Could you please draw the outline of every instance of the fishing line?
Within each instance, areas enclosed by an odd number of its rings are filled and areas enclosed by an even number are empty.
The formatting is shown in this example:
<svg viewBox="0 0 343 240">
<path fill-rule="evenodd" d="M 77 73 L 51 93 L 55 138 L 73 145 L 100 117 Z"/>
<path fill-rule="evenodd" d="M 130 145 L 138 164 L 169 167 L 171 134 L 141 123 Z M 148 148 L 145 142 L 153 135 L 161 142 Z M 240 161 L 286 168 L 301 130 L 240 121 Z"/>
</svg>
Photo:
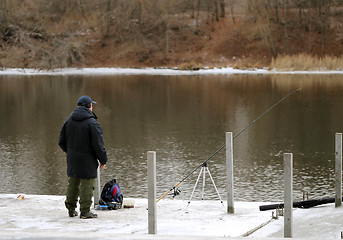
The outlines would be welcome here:
<svg viewBox="0 0 343 240">
<path fill-rule="evenodd" d="M 205 164 L 224 148 L 225 148 L 226 144 L 223 144 L 223 145 L 208 157 L 207 159 L 194 169 L 187 175 L 175 185 L 168 191 L 155 202 L 157 202 L 163 198 L 172 191 L 174 190 L 184 181 L 191 175 L 201 167 L 205 165 Z M 271 110 L 287 98 L 296 92 L 301 90 L 301 88 L 299 88 L 297 89 L 292 91 L 278 101 L 261 114 L 254 120 L 250 123 L 244 128 L 237 133 L 233 138 L 234 139 L 237 137 L 246 130 L 252 125 L 260 118 Z"/>
</svg>

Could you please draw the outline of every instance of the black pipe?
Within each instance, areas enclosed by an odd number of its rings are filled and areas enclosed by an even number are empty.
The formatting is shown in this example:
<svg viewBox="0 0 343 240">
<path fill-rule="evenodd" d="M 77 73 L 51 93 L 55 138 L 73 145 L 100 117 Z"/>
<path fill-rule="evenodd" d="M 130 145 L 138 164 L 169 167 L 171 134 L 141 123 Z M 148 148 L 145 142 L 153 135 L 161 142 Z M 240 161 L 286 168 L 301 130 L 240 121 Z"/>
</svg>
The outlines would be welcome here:
<svg viewBox="0 0 343 240">
<path fill-rule="evenodd" d="M 324 204 L 333 203 L 335 202 L 335 198 L 324 198 L 322 199 L 309 200 L 303 201 L 293 202 L 293 207 L 296 208 L 308 208 Z M 284 204 L 282 203 L 278 203 L 280 204 L 275 204 L 265 205 L 259 206 L 260 211 L 272 210 L 273 209 L 284 208 Z M 342 199 L 343 201 L 343 198 Z"/>
</svg>

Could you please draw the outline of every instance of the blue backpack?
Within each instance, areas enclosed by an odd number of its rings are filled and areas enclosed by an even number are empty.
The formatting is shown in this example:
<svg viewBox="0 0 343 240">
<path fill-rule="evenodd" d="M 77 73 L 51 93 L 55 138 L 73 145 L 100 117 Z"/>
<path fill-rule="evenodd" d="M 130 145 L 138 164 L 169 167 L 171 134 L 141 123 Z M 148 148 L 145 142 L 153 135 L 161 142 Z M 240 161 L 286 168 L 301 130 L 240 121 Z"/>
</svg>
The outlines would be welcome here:
<svg viewBox="0 0 343 240">
<path fill-rule="evenodd" d="M 104 186 L 101 195 L 101 200 L 107 204 L 108 206 L 109 204 L 110 203 L 117 203 L 121 206 L 123 202 L 123 197 L 120 186 L 119 185 L 116 181 L 116 179 L 112 179 L 114 180 L 108 181 Z"/>
</svg>

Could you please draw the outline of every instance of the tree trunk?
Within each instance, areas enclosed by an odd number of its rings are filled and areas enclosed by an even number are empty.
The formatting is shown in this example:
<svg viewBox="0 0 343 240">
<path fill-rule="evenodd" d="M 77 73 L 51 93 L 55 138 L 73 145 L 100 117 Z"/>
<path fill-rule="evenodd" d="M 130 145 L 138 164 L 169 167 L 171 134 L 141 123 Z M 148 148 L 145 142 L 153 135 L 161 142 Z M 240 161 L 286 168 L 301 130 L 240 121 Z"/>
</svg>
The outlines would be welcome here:
<svg viewBox="0 0 343 240">
<path fill-rule="evenodd" d="M 197 28 L 199 25 L 199 21 L 200 7 L 200 0 L 198 0 L 197 13 L 196 24 Z"/>
<path fill-rule="evenodd" d="M 279 11 L 278 0 L 275 0 L 274 3 L 275 13 L 276 23 L 279 23 Z"/>
<path fill-rule="evenodd" d="M 12 12 L 13 6 L 11 0 L 0 0 L 0 30 L 5 27 L 7 26 L 10 14 Z"/>
<path fill-rule="evenodd" d="M 190 0 L 192 1 L 192 5 L 191 18 L 194 18 L 195 16 L 195 1 L 197 0 Z"/>
<path fill-rule="evenodd" d="M 234 24 L 237 22 L 235 22 L 234 11 L 234 0 L 229 0 L 229 4 L 231 17 Z M 225 9 L 225 6 L 224 7 Z"/>
<path fill-rule="evenodd" d="M 218 4 L 218 0 L 214 0 L 214 3 L 215 7 L 214 5 L 215 9 L 215 18 L 218 23 L 219 21 L 219 13 Z"/>
<path fill-rule="evenodd" d="M 286 45 L 287 53 L 289 53 L 289 38 L 288 31 L 289 11 L 290 5 L 289 7 L 289 2 L 288 0 L 286 1 L 285 12 L 286 10 L 285 15 L 285 35 Z"/>
<path fill-rule="evenodd" d="M 168 61 L 169 59 L 169 2 L 168 0 L 167 6 L 165 11 L 166 13 L 166 24 L 165 41 L 166 39 L 165 44 L 165 60 Z"/>
<path fill-rule="evenodd" d="M 4 20 L 2 19 L 6 18 L 7 13 L 6 15 L 7 10 L 6 7 L 7 0 L 3 0 L 1 1 L 0 2 L 0 20 Z"/>
<path fill-rule="evenodd" d="M 225 18 L 225 4 L 224 0 L 220 0 L 220 16 L 223 18 Z"/>
<path fill-rule="evenodd" d="M 138 5 L 137 8 L 138 8 L 137 13 L 137 17 L 139 28 L 139 30 L 142 34 L 142 5 L 140 1 L 136 4 Z"/>
<path fill-rule="evenodd" d="M 207 3 L 207 19 L 206 23 L 209 24 L 210 24 L 210 20 L 211 14 L 210 10 L 211 8 L 211 4 L 212 0 L 208 0 Z"/>
<path fill-rule="evenodd" d="M 299 21 L 299 25 L 302 25 L 302 9 L 303 8 L 299 7 L 298 12 Z"/>
</svg>

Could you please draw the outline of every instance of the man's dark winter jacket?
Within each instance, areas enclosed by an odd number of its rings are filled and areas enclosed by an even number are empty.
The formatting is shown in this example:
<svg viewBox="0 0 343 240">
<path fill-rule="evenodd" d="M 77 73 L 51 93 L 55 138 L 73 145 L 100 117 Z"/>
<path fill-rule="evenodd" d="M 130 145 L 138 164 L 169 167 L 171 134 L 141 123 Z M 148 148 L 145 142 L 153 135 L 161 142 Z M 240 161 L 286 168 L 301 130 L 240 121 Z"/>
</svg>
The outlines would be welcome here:
<svg viewBox="0 0 343 240">
<path fill-rule="evenodd" d="M 104 146 L 103 135 L 103 131 L 100 125 L 97 121 L 97 116 L 87 108 L 83 106 L 77 106 L 65 122 L 61 130 L 59 138 L 59 145 L 63 151 L 67 153 L 67 173 L 69 177 L 82 178 L 96 178 L 97 175 L 98 159 L 102 165 L 107 163 L 107 154 Z"/>
</svg>

